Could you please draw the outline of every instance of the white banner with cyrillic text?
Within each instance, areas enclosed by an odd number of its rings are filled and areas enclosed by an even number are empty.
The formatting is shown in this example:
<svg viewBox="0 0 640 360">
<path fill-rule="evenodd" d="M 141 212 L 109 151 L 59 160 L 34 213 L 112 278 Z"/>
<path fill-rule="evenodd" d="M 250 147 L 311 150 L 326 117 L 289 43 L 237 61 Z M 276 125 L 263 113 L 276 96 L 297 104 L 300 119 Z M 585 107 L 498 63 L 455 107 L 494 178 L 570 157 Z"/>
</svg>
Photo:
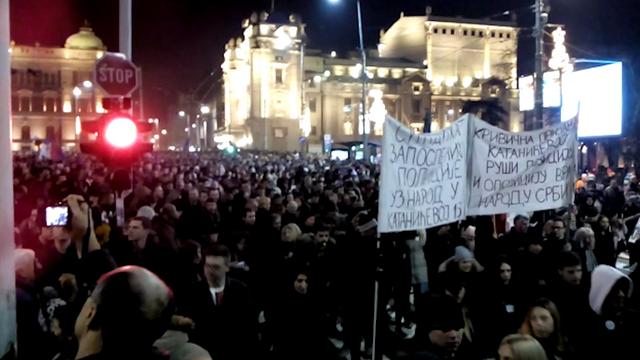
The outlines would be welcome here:
<svg viewBox="0 0 640 360">
<path fill-rule="evenodd" d="M 467 215 L 489 215 L 501 213 L 520 213 L 557 208 L 569 205 L 574 200 L 574 185 L 577 169 L 576 163 L 578 146 L 577 133 L 577 123 L 575 119 L 540 130 L 516 133 L 511 133 L 490 125 L 484 121 L 473 119 L 472 134 L 469 144 L 472 148 L 470 185 Z"/>
<path fill-rule="evenodd" d="M 466 115 L 448 127 L 438 132 L 429 134 L 418 134 L 388 116 L 385 121 L 382 148 L 378 225 L 378 231 L 382 233 L 403 231 L 428 228 L 461 220 L 466 216 L 467 187 L 467 153 L 470 116 Z"/>
</svg>

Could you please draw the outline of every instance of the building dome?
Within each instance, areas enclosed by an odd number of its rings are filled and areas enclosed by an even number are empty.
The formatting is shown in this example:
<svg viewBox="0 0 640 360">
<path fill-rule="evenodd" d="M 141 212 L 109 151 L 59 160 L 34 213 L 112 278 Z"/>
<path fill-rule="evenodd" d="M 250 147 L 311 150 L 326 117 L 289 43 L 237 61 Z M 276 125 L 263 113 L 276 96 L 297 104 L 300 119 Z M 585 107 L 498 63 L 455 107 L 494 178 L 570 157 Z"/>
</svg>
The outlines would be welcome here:
<svg viewBox="0 0 640 360">
<path fill-rule="evenodd" d="M 102 40 L 95 35 L 92 29 L 86 22 L 84 26 L 80 28 L 79 32 L 72 35 L 67 38 L 65 44 L 65 48 L 71 49 L 88 50 L 105 50 L 106 48 L 103 43 Z"/>
</svg>

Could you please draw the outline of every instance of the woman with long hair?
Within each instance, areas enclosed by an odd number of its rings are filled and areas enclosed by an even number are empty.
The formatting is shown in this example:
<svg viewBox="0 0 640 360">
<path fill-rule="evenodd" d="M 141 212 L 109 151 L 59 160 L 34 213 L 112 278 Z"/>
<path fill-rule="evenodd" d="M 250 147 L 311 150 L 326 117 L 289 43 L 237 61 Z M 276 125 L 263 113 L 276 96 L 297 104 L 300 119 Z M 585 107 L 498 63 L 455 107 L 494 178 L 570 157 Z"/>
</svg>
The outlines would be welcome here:
<svg viewBox="0 0 640 360">
<path fill-rule="evenodd" d="M 540 298 L 533 303 L 529 308 L 519 332 L 521 334 L 533 336 L 543 347 L 549 359 L 567 359 L 570 354 L 567 341 L 561 330 L 560 315 L 555 304 L 546 298 Z"/>
<path fill-rule="evenodd" d="M 581 258 L 582 263 L 586 272 L 590 273 L 598 266 L 598 262 L 594 253 L 595 245 L 595 233 L 591 228 L 587 227 L 580 227 L 576 232 L 574 236 L 574 243 L 575 251 Z"/>
<path fill-rule="evenodd" d="M 616 252 L 614 240 L 614 235 L 611 228 L 609 218 L 605 216 L 600 216 L 597 225 L 594 230 L 595 234 L 595 247 L 594 252 L 599 264 L 604 264 L 612 266 L 615 266 L 616 256 Z"/>
</svg>

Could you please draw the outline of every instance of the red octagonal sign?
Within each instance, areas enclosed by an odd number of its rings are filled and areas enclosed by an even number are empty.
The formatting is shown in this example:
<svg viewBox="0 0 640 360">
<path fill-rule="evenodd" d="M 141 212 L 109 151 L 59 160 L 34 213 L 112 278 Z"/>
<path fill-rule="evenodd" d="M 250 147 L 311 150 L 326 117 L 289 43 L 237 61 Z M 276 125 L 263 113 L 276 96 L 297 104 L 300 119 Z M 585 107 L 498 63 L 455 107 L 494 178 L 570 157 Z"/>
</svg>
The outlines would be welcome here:
<svg viewBox="0 0 640 360">
<path fill-rule="evenodd" d="M 139 86 L 138 79 L 138 69 L 132 62 L 116 55 L 110 54 L 106 54 L 95 63 L 94 73 L 95 81 L 109 96 L 129 96 Z"/>
</svg>

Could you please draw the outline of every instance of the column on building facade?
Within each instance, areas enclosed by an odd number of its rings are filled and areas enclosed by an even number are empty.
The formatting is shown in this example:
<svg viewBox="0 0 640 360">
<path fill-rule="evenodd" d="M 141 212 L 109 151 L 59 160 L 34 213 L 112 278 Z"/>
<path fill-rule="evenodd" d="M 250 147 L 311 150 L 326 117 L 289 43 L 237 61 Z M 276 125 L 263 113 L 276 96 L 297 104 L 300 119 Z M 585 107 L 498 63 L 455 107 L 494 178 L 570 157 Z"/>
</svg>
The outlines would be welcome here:
<svg viewBox="0 0 640 360">
<path fill-rule="evenodd" d="M 432 37 L 432 26 L 431 24 L 427 22 L 426 48 L 427 74 L 427 79 L 431 82 L 433 79 L 433 74 L 432 53 L 433 40 Z"/>
<path fill-rule="evenodd" d="M 484 46 L 483 69 L 483 75 L 484 79 L 488 79 L 491 75 L 491 57 L 490 34 L 491 30 L 487 27 L 484 32 L 483 41 Z"/>
</svg>

